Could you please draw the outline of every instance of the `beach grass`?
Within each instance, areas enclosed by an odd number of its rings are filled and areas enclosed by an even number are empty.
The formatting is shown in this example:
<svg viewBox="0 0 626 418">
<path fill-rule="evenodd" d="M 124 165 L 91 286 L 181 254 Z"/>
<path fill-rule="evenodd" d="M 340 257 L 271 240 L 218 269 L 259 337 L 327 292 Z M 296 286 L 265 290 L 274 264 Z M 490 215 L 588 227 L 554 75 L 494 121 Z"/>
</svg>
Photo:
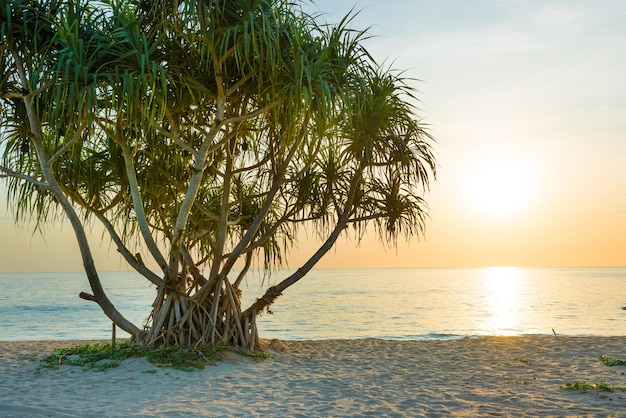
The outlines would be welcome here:
<svg viewBox="0 0 626 418">
<path fill-rule="evenodd" d="M 621 359 L 617 359 L 602 355 L 597 356 L 601 362 L 605 365 L 610 367 L 626 365 L 626 360 Z"/>
<path fill-rule="evenodd" d="M 572 383 L 568 382 L 561 386 L 561 389 L 567 390 L 588 391 L 599 391 L 614 392 L 618 391 L 622 392 L 626 392 L 626 387 L 616 386 L 606 382 L 597 382 L 589 383 L 585 381 L 577 381 Z"/>
<path fill-rule="evenodd" d="M 120 362 L 130 358 L 144 357 L 151 363 L 158 367 L 170 367 L 184 371 L 191 371 L 204 369 L 208 365 L 214 365 L 222 359 L 220 353 L 226 350 L 233 351 L 239 354 L 258 359 L 268 358 L 269 354 L 265 352 L 260 352 L 215 345 L 208 345 L 197 347 L 192 349 L 168 346 L 152 347 L 146 347 L 133 344 L 129 342 L 123 342 L 113 345 L 106 343 L 84 344 L 71 347 L 54 349 L 53 353 L 43 358 L 40 362 L 39 372 L 43 369 L 57 369 L 63 364 L 81 367 L 85 369 L 103 370 L 119 366 Z"/>
</svg>

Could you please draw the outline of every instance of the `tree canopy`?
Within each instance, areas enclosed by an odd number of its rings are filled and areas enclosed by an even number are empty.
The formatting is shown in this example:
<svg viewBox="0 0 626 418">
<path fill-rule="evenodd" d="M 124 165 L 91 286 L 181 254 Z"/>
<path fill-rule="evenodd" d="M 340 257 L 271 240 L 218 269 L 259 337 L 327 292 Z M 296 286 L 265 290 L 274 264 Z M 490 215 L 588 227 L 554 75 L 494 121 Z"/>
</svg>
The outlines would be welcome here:
<svg viewBox="0 0 626 418">
<path fill-rule="evenodd" d="M 75 233 L 92 293 L 81 296 L 100 304 L 105 314 L 141 344 L 189 344 L 222 342 L 253 347 L 258 341 L 255 319 L 287 288 L 302 278 L 342 235 L 352 229 L 360 237 L 366 229 L 374 229 L 382 241 L 395 244 L 398 237 L 421 236 L 428 211 L 423 196 L 436 172 L 431 138 L 416 115 L 414 89 L 402 74 L 379 65 L 363 46 L 368 32 L 351 28 L 351 15 L 333 26 L 303 11 L 299 3 L 281 0 L 159 0 L 57 1 L 1 0 L 0 5 L 0 149 L 3 153 L 0 174 L 7 181 L 9 202 L 18 221 L 34 218 L 39 226 L 56 219 L 68 219 Z M 128 264 L 158 289 L 152 312 L 142 328 L 127 321 L 103 292 L 84 226 L 99 221 Z M 313 231 L 322 238 L 322 246 L 288 278 L 270 288 L 245 310 L 240 303 L 242 281 L 252 267 L 272 268 L 283 265 L 302 231 Z"/>
</svg>

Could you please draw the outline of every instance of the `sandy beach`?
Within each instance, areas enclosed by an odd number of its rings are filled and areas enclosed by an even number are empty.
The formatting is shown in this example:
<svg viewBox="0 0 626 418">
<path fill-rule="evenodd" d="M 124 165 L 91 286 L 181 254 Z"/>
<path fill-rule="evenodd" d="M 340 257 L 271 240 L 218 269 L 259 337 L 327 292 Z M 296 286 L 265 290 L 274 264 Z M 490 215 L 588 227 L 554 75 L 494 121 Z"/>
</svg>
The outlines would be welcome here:
<svg viewBox="0 0 626 418">
<path fill-rule="evenodd" d="M 371 339 L 360 340 L 290 341 L 275 343 L 271 360 L 258 360 L 229 353 L 218 365 L 192 372 L 156 367 L 142 358 L 123 361 L 120 366 L 102 371 L 84 370 L 77 366 L 63 365 L 57 370 L 38 370 L 39 360 L 55 348 L 76 345 L 76 341 L 0 342 L 0 417 L 112 417 L 277 416 L 389 416 L 623 416 L 626 412 L 626 391 L 563 390 L 562 385 L 579 381 L 608 383 L 616 387 L 626 387 L 626 366 L 607 367 L 598 360 L 599 355 L 624 359 L 626 355 L 626 337 L 490 337 L 445 341 L 391 341 Z"/>
</svg>

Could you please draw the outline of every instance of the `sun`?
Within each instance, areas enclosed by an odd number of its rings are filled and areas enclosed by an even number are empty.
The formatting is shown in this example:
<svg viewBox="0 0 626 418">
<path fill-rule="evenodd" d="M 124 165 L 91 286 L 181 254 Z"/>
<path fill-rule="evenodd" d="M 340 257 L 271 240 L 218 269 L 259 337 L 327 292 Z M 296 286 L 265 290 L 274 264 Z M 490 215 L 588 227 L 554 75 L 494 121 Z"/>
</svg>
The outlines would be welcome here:
<svg viewBox="0 0 626 418">
<path fill-rule="evenodd" d="M 518 158 L 502 155 L 486 157 L 472 163 L 472 167 L 467 178 L 467 191 L 469 200 L 473 207 L 481 213 L 490 217 L 501 217 L 520 212 L 528 205 L 532 192 L 532 183 L 533 173 L 531 167 Z"/>
</svg>

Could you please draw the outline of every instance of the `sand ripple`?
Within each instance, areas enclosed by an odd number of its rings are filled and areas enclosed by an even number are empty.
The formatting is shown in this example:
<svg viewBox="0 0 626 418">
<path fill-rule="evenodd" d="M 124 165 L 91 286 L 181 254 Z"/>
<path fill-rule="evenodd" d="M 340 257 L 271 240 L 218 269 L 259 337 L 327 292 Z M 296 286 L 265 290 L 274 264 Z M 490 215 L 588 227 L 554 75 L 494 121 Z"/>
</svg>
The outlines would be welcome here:
<svg viewBox="0 0 626 418">
<path fill-rule="evenodd" d="M 275 351 L 273 359 L 260 361 L 233 355 L 216 366 L 193 372 L 156 368 L 144 359 L 126 360 L 119 367 L 99 372 L 68 366 L 35 374 L 39 359 L 56 347 L 74 345 L 78 342 L 0 342 L 0 417 L 155 417 L 233 416 L 250 417 L 373 416 L 382 417 L 427 416 L 621 416 L 626 410 L 626 392 L 570 391 L 559 388 L 568 381 L 606 382 L 618 387 L 626 387 L 626 366 L 608 367 L 599 362 L 598 355 L 626 359 L 626 337 L 486 337 L 448 341 L 418 341 L 346 340 L 283 342 L 284 350 Z"/>
</svg>

